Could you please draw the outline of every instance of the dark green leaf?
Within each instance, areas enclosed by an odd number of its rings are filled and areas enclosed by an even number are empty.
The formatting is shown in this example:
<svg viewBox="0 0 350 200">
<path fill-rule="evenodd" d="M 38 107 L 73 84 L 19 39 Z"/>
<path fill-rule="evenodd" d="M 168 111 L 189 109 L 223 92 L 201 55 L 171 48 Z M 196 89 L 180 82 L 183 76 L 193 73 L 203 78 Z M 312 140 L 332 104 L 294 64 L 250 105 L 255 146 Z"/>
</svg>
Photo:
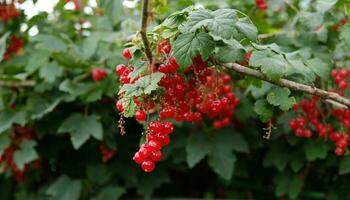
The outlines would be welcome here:
<svg viewBox="0 0 350 200">
<path fill-rule="evenodd" d="M 320 140 L 308 140 L 308 141 L 304 146 L 306 157 L 308 161 L 312 161 L 318 159 L 322 159 L 326 158 L 328 150 L 328 149 L 324 141 Z"/>
<path fill-rule="evenodd" d="M 343 175 L 344 174 L 348 174 L 350 171 L 350 156 L 346 156 L 343 158 L 342 159 L 339 165 L 339 174 Z"/>
<path fill-rule="evenodd" d="M 32 40 L 37 42 L 36 48 L 46 50 L 52 52 L 65 52 L 67 49 L 67 47 L 63 40 L 58 37 L 53 35 L 43 34 L 39 34 L 32 38 Z"/>
<path fill-rule="evenodd" d="M 22 142 L 20 146 L 20 149 L 15 151 L 13 158 L 15 162 L 20 170 L 24 170 L 25 163 L 26 164 L 27 164 L 39 158 L 37 153 L 35 149 L 33 148 L 36 146 L 36 142 L 27 140 L 26 140 Z"/>
<path fill-rule="evenodd" d="M 120 198 L 126 191 L 125 189 L 117 186 L 110 186 L 106 187 L 100 192 L 96 198 L 93 198 L 93 200 L 115 200 L 120 199 Z"/>
<path fill-rule="evenodd" d="M 275 192 L 278 197 L 281 197 L 285 195 L 292 199 L 296 199 L 299 195 L 303 187 L 303 181 L 294 175 L 284 172 L 277 175 L 274 179 L 274 181 L 276 184 Z"/>
<path fill-rule="evenodd" d="M 81 181 L 77 180 L 73 180 L 66 176 L 62 176 L 59 178 L 47 189 L 46 194 L 50 196 L 51 196 L 50 200 L 78 200 L 80 196 L 80 194 L 82 187 Z"/>
<path fill-rule="evenodd" d="M 84 116 L 80 114 L 72 114 L 70 117 L 65 120 L 59 128 L 58 131 L 60 133 L 70 133 L 72 143 L 75 149 L 79 149 L 90 137 L 94 137 L 95 139 L 102 140 L 103 132 L 102 124 L 98 120 L 97 116 L 93 115 L 88 116 Z"/>
<path fill-rule="evenodd" d="M 210 142 L 208 136 L 208 134 L 204 133 L 193 133 L 195 134 L 191 134 L 191 135 L 188 139 L 186 147 L 186 151 L 187 155 L 186 159 L 188 164 L 191 169 L 210 152 Z"/>
</svg>

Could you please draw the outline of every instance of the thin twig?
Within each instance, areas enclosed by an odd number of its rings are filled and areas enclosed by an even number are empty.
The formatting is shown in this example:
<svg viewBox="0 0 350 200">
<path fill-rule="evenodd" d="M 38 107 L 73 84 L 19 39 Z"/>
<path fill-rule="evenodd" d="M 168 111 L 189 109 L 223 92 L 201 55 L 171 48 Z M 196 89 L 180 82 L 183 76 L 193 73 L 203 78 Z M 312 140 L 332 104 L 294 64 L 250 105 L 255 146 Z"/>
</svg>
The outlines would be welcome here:
<svg viewBox="0 0 350 200">
<path fill-rule="evenodd" d="M 339 104 L 344 105 L 343 107 L 345 107 L 350 108 L 350 100 L 341 96 L 338 94 L 333 92 L 329 92 L 318 88 L 295 82 L 285 79 L 280 79 L 276 81 L 274 81 L 270 79 L 259 71 L 240 65 L 236 63 L 226 63 L 221 65 L 229 69 L 231 69 L 242 74 L 252 76 L 261 80 L 263 80 L 274 84 L 282 87 L 286 87 L 290 89 L 295 91 L 299 91 L 320 97 L 326 100 L 326 102 L 330 103 L 333 101 Z"/>
<path fill-rule="evenodd" d="M 297 13 L 300 11 L 288 0 L 284 0 L 284 1 L 291 9 Z"/>
<path fill-rule="evenodd" d="M 140 32 L 142 40 L 144 45 L 147 58 L 150 64 L 152 64 L 152 52 L 150 46 L 150 44 L 147 38 L 147 25 L 149 13 L 148 14 L 149 1 L 147 0 L 143 0 L 142 7 L 142 15 L 141 28 Z"/>
<path fill-rule="evenodd" d="M 19 82 L 13 81 L 8 81 L 0 80 L 0 86 L 16 88 L 27 87 L 31 87 L 35 86 L 36 82 L 32 80 L 20 81 Z"/>
</svg>

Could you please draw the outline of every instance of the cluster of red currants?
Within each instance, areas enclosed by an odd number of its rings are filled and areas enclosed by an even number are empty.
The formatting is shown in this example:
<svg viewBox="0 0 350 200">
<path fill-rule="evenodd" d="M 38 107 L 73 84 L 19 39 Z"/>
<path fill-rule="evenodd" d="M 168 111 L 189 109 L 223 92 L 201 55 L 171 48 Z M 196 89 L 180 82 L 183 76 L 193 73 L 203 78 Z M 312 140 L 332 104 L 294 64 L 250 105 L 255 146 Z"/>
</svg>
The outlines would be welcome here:
<svg viewBox="0 0 350 200">
<path fill-rule="evenodd" d="M 350 73 L 349 69 L 345 68 L 337 69 L 333 69 L 331 72 L 331 76 L 332 78 L 335 82 L 339 88 L 340 89 L 343 91 L 344 90 L 347 88 L 348 88 L 348 84 L 347 79 L 349 78 L 350 74 Z"/>
<path fill-rule="evenodd" d="M 265 11 L 269 8 L 268 7 L 265 0 L 255 0 L 256 5 L 260 10 Z"/>
<path fill-rule="evenodd" d="M 23 170 L 20 170 L 14 160 L 14 154 L 17 149 L 18 149 L 20 144 L 25 140 L 33 140 L 35 137 L 35 130 L 29 127 L 25 127 L 17 126 L 15 129 L 15 134 L 10 136 L 11 142 L 10 146 L 7 147 L 2 155 L 0 155 L 0 164 L 5 164 L 4 172 L 8 170 L 11 171 L 14 178 L 17 182 L 21 182 L 23 181 L 25 177 L 25 173 L 29 171 L 31 169 L 39 169 L 41 168 L 41 164 L 40 160 L 37 160 L 25 165 Z"/>
<path fill-rule="evenodd" d="M 116 150 L 110 148 L 104 144 L 100 144 L 99 149 L 102 156 L 102 158 L 103 162 L 107 162 L 113 158 L 116 154 Z"/>
<path fill-rule="evenodd" d="M 10 38 L 9 44 L 6 48 L 3 56 L 3 60 L 8 60 L 11 54 L 18 54 L 22 48 L 24 44 L 24 40 L 22 38 L 14 36 L 13 34 Z"/>
<path fill-rule="evenodd" d="M 299 117 L 291 120 L 289 124 L 291 128 L 295 133 L 299 137 L 305 137 L 309 138 L 312 137 L 312 133 L 311 129 L 317 131 L 318 135 L 322 138 L 326 140 L 328 136 L 331 141 L 335 143 L 336 147 L 335 152 L 338 156 L 344 155 L 348 146 L 348 142 L 350 139 L 350 110 L 342 109 L 333 109 L 329 114 L 339 122 L 339 125 L 348 130 L 342 132 L 338 131 L 334 131 L 334 128 L 331 124 L 323 122 L 326 111 L 319 108 L 317 104 L 320 99 L 318 97 L 314 97 L 309 100 L 304 100 L 297 104 L 292 107 L 294 111 L 302 110 L 303 116 L 299 115 Z"/>
<path fill-rule="evenodd" d="M 179 71 L 179 66 L 172 54 L 171 49 L 171 45 L 167 39 L 158 44 L 156 55 L 158 61 L 156 65 L 152 67 L 152 71 L 157 71 L 165 74 L 159 83 L 160 89 L 165 92 L 158 92 L 156 96 L 143 95 L 140 97 L 134 97 L 134 102 L 140 108 L 135 114 L 135 118 L 141 122 L 146 121 L 147 117 L 147 113 L 158 111 L 159 120 L 149 123 L 147 133 L 148 133 L 146 143 L 142 145 L 138 152 L 134 155 L 134 161 L 140 165 L 145 172 L 150 172 L 154 170 L 155 166 L 154 162 L 160 161 L 162 157 L 161 148 L 169 144 L 170 141 L 169 134 L 173 132 L 173 124 L 167 120 L 175 120 L 179 122 L 191 122 L 195 123 L 199 126 L 204 117 L 211 119 L 213 128 L 220 128 L 229 126 L 234 110 L 240 101 L 232 91 L 231 78 L 227 73 L 217 71 L 208 67 L 208 62 L 203 61 L 200 57 L 195 57 L 191 65 L 182 72 Z M 126 66 L 121 64 L 116 67 L 116 71 L 120 78 L 121 84 L 133 84 L 141 75 L 131 82 L 130 78 L 134 68 L 130 65 Z M 133 56 L 127 47 L 123 52 L 123 57 L 129 61 Z M 120 99 L 116 105 L 117 110 L 122 113 L 124 110 L 123 104 Z"/>
<path fill-rule="evenodd" d="M 12 2 L 8 5 L 7 5 L 4 3 L 0 3 L 0 21 L 2 21 L 6 22 L 12 19 L 13 18 L 21 16 L 21 15 L 20 11 L 16 9 L 14 2 Z"/>
<path fill-rule="evenodd" d="M 141 164 L 141 168 L 146 172 L 152 172 L 155 168 L 155 162 L 161 161 L 162 157 L 161 149 L 166 146 L 170 143 L 170 139 L 169 135 L 172 133 L 174 128 L 172 123 L 169 122 L 153 121 L 148 124 L 148 132 L 146 142 L 142 144 L 138 151 L 134 155 L 133 159 L 137 164 Z"/>
</svg>

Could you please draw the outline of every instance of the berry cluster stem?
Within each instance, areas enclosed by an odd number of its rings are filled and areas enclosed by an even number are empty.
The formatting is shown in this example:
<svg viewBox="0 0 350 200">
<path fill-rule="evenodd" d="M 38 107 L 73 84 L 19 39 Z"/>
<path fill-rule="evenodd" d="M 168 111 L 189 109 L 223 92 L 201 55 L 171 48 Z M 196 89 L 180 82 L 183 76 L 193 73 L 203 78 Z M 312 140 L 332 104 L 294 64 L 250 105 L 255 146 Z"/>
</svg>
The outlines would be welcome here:
<svg viewBox="0 0 350 200">
<path fill-rule="evenodd" d="M 261 80 L 263 80 L 282 87 L 286 87 L 290 89 L 295 91 L 299 91 L 313 95 L 323 98 L 327 102 L 332 104 L 336 104 L 338 106 L 349 108 L 350 108 L 350 100 L 341 96 L 338 94 L 333 92 L 329 92 L 318 88 L 295 82 L 286 79 L 282 79 L 275 81 L 271 80 L 259 71 L 240 65 L 236 63 L 222 63 L 221 65 L 229 69 L 231 69 L 242 74 L 252 76 Z"/>
<path fill-rule="evenodd" d="M 147 38 L 147 30 L 148 14 L 149 14 L 148 10 L 149 4 L 149 0 L 143 0 L 142 3 L 142 15 L 141 28 L 140 32 L 142 40 L 144 45 L 147 58 L 149 62 L 149 66 L 152 66 L 152 52 L 150 46 L 150 44 Z"/>
</svg>

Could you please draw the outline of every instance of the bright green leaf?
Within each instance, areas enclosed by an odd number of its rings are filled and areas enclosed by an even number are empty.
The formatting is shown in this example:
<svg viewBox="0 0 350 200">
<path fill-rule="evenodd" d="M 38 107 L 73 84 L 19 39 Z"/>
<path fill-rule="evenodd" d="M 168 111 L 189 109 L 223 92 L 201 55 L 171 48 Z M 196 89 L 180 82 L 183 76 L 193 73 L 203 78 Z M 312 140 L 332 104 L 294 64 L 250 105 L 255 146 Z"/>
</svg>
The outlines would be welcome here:
<svg viewBox="0 0 350 200">
<path fill-rule="evenodd" d="M 219 61 L 227 63 L 232 62 L 240 61 L 244 60 L 245 54 L 246 53 L 245 49 L 237 40 L 233 39 L 226 41 L 225 45 L 223 46 L 218 47 L 217 51 L 216 52 L 216 56 Z"/>
<path fill-rule="evenodd" d="M 266 122 L 270 120 L 273 114 L 273 109 L 271 105 L 269 105 L 267 101 L 263 99 L 256 101 L 254 105 L 254 111 L 258 114 L 261 121 Z"/>
<path fill-rule="evenodd" d="M 318 58 L 313 58 L 315 59 L 307 60 L 306 62 L 307 66 L 311 68 L 311 70 L 317 74 L 317 75 L 326 80 L 327 78 L 328 80 L 331 68 L 331 65 L 326 63 Z"/>
<path fill-rule="evenodd" d="M 252 41 L 257 41 L 258 31 L 256 27 L 248 17 L 243 17 L 245 18 L 240 18 L 235 25 L 238 30 L 245 35 L 248 39 Z"/>
<path fill-rule="evenodd" d="M 63 69 L 59 67 L 59 65 L 55 62 L 51 62 L 49 63 L 41 68 L 40 67 L 39 76 L 44 79 L 48 82 L 50 83 L 54 82 L 56 78 L 61 76 L 63 72 Z"/>
<path fill-rule="evenodd" d="M 289 89 L 287 88 L 276 87 L 278 86 L 274 87 L 269 91 L 269 92 L 267 96 L 267 101 L 271 104 L 275 106 L 279 106 L 280 109 L 284 111 L 286 111 L 290 109 L 296 102 L 295 98 L 293 97 L 289 97 L 290 93 L 291 93 Z"/>
<path fill-rule="evenodd" d="M 199 53 L 204 60 L 208 59 L 215 47 L 215 44 L 212 37 L 207 33 L 190 33 L 188 34 L 183 34 L 178 37 L 174 42 L 173 44 L 173 48 L 174 56 L 182 69 L 184 69 L 192 64 L 192 59 L 198 55 Z"/>
<path fill-rule="evenodd" d="M 288 64 L 282 55 L 277 54 L 273 52 L 270 50 L 265 50 L 263 51 L 254 51 L 251 56 L 250 60 L 249 65 L 256 68 L 260 68 L 262 72 L 263 73 L 268 77 L 273 80 L 277 80 L 279 79 L 286 73 Z"/>
</svg>

